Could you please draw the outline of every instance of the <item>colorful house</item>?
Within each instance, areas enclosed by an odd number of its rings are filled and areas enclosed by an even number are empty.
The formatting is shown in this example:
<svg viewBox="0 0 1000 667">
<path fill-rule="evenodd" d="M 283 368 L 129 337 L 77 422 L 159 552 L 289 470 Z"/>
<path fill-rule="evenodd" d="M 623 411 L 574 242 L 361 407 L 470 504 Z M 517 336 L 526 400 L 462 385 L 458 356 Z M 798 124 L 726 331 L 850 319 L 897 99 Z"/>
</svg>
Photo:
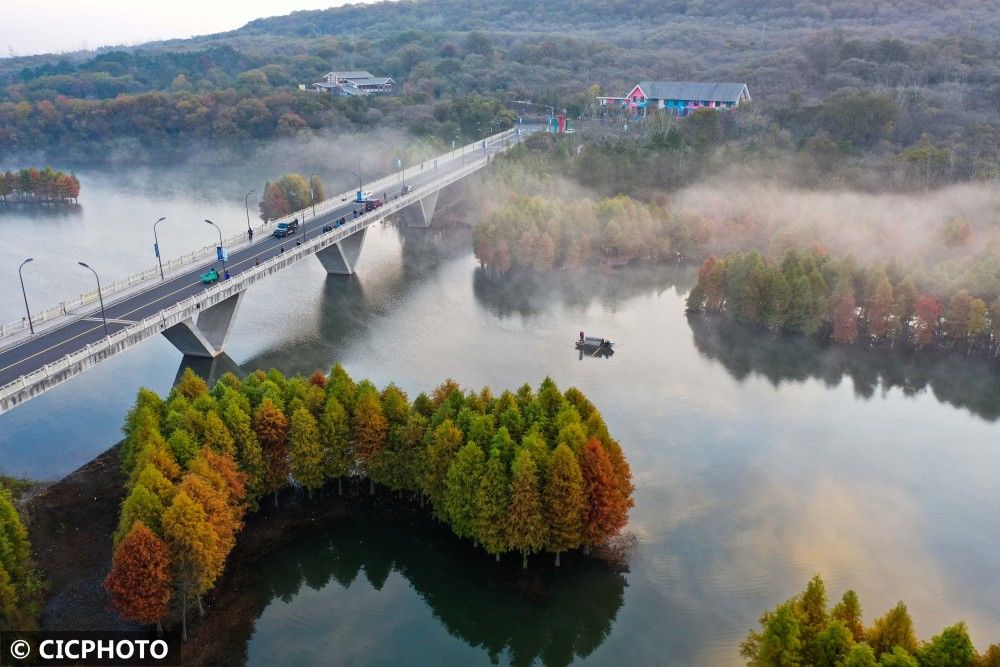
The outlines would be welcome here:
<svg viewBox="0 0 1000 667">
<path fill-rule="evenodd" d="M 747 85 L 743 83 L 656 82 L 646 81 L 638 84 L 624 97 L 597 97 L 598 105 L 608 107 L 612 106 L 631 110 L 637 115 L 645 117 L 650 109 L 666 110 L 676 116 L 685 116 L 695 110 L 703 108 L 722 109 L 733 109 L 751 100 Z"/>
<path fill-rule="evenodd" d="M 388 77 L 376 77 L 366 71 L 332 71 L 325 75 L 324 81 L 312 84 L 314 89 L 321 90 L 340 96 L 349 96 L 391 94 L 396 81 Z"/>
</svg>

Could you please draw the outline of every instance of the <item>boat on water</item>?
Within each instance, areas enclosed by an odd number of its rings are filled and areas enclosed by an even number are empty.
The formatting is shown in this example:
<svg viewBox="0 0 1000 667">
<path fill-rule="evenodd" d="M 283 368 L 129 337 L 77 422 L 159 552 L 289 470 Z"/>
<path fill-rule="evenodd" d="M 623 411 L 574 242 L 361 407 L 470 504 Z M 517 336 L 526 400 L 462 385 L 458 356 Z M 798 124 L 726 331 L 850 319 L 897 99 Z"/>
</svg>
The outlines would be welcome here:
<svg viewBox="0 0 1000 667">
<path fill-rule="evenodd" d="M 593 357 L 599 354 L 604 355 L 608 355 L 613 354 L 614 343 L 610 339 L 592 336 L 587 336 L 581 331 L 580 335 L 575 344 L 576 348 L 582 352 L 591 353 Z"/>
</svg>

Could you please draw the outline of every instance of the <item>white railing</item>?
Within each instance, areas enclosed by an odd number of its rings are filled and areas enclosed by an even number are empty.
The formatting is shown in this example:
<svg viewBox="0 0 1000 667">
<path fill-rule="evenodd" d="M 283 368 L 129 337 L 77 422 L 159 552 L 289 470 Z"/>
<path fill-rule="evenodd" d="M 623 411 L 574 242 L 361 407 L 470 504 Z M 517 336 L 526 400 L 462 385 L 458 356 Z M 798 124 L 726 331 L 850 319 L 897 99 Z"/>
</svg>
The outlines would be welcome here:
<svg viewBox="0 0 1000 667">
<path fill-rule="evenodd" d="M 441 189 L 475 172 L 488 163 L 487 158 L 480 155 L 461 168 L 395 199 L 372 212 L 365 214 L 330 232 L 319 233 L 305 243 L 268 259 L 228 280 L 208 287 L 203 291 L 164 309 L 156 314 L 129 325 L 97 342 L 80 349 L 23 376 L 0 388 L 0 414 L 29 399 L 47 391 L 64 381 L 147 338 L 188 319 L 243 290 L 260 280 L 302 259 L 339 242 L 368 226 L 378 222 L 427 196 L 430 192 Z"/>
<path fill-rule="evenodd" d="M 511 129 L 463 146 L 408 168 L 401 173 L 395 172 L 365 185 L 365 189 L 371 189 L 373 193 L 379 190 L 386 190 L 391 186 L 426 171 L 425 165 L 437 162 L 439 167 L 481 150 L 484 146 L 490 147 L 514 137 L 517 130 Z M 72 313 L 81 308 L 98 302 L 98 292 L 93 290 L 31 315 L 32 322 L 35 326 Z M 102 291 L 104 297 L 117 295 L 135 286 L 157 278 L 160 274 L 159 266 L 151 268 L 103 286 Z M 213 243 L 163 263 L 164 273 L 187 266 L 215 255 L 217 246 Z M 355 190 L 345 193 L 341 193 L 316 204 L 316 215 L 330 211 L 343 203 L 345 197 L 350 201 L 355 195 Z M 28 319 L 23 317 L 0 327 L 0 340 L 28 330 Z M 281 222 L 286 222 L 304 214 L 301 210 L 259 225 L 254 232 L 266 232 L 267 228 Z M 224 247 L 236 246 L 247 239 L 246 233 L 242 232 L 224 239 Z M 111 305 L 112 301 L 108 301 L 105 305 Z"/>
</svg>

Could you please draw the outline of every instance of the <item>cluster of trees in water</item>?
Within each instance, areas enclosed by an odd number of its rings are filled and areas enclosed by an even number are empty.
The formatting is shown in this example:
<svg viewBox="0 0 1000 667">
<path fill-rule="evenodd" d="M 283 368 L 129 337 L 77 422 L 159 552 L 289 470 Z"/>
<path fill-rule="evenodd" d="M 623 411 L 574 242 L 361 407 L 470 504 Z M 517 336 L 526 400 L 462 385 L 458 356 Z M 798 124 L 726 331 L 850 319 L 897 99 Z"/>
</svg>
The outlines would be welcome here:
<svg viewBox="0 0 1000 667">
<path fill-rule="evenodd" d="M 511 551 L 521 553 L 524 568 L 531 553 L 553 552 L 557 566 L 563 551 L 603 545 L 623 529 L 633 502 L 631 472 L 618 443 L 610 435 L 599 412 L 578 389 L 561 392 L 548 377 L 535 392 L 528 386 L 495 397 L 489 389 L 465 393 L 454 381 L 446 381 L 430 395 L 422 393 L 412 402 L 393 384 L 380 391 L 368 381 L 356 382 L 337 364 L 329 377 L 318 371 L 309 378 L 256 371 L 243 381 L 228 373 L 211 389 L 189 369 L 165 400 L 143 388 L 123 427 L 122 466 L 128 492 L 122 506 L 112 567 L 105 584 L 122 617 L 157 624 L 174 609 L 179 612 L 185 637 L 187 607 L 198 604 L 221 574 L 247 510 L 257 508 L 262 498 L 293 484 L 311 494 L 336 479 L 340 492 L 344 477 L 359 476 L 398 492 L 417 494 L 458 537 L 470 539 L 497 558 Z"/>
<path fill-rule="evenodd" d="M 688 310 L 721 313 L 743 323 L 808 335 L 827 335 L 840 344 L 894 344 L 898 342 L 922 348 L 938 343 L 949 347 L 966 346 L 968 351 L 983 350 L 995 354 L 1000 350 L 1000 296 L 992 295 L 990 303 L 963 289 L 944 301 L 920 290 L 910 275 L 903 276 L 893 267 L 879 266 L 866 270 L 850 258 L 838 260 L 815 248 L 804 252 L 789 249 L 780 262 L 773 261 L 757 252 L 733 253 L 721 259 L 710 256 L 700 268 L 697 283 L 688 296 Z"/>
<path fill-rule="evenodd" d="M 14 201 L 43 203 L 77 201 L 80 191 L 80 184 L 75 174 L 68 174 L 46 167 L 42 169 L 32 168 L 25 168 L 15 172 L 8 170 L 0 175 L 0 202 Z"/>
<path fill-rule="evenodd" d="M 40 596 L 44 585 L 39 572 L 30 564 L 31 549 L 26 528 L 15 506 L 13 493 L 4 479 L 0 479 L 0 631 L 32 629 L 35 625 L 39 607 Z"/>
<path fill-rule="evenodd" d="M 925 643 L 917 640 L 912 619 L 904 603 L 900 602 L 866 629 L 863 623 L 861 604 L 854 590 L 848 590 L 833 607 L 829 609 L 825 584 L 817 574 L 807 585 L 803 592 L 771 610 L 764 611 L 760 619 L 761 630 L 750 632 L 741 645 L 741 653 L 750 667 L 787 667 L 801 665 L 820 667 L 994 667 L 1000 664 L 1000 644 L 993 644 L 981 655 L 976 651 L 964 622 L 959 622 L 946 628 Z"/>
<path fill-rule="evenodd" d="M 291 173 L 281 177 L 278 181 L 265 183 L 262 197 L 259 203 L 260 218 L 265 221 L 270 221 L 284 216 L 294 211 L 302 210 L 310 205 L 319 203 L 326 199 L 325 187 L 320 178 L 314 174 L 308 179 L 298 173 Z"/>
</svg>

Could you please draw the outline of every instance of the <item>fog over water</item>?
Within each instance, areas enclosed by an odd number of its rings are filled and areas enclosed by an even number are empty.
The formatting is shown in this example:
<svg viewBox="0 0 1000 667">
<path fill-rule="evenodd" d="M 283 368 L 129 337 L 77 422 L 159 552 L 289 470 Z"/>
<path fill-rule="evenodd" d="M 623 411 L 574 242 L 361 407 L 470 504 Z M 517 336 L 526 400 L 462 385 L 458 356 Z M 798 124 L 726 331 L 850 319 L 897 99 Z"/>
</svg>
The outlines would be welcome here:
<svg viewBox="0 0 1000 667">
<path fill-rule="evenodd" d="M 262 564 L 253 592 L 261 616 L 246 651 L 249 664 L 308 664 L 322 654 L 357 663 L 388 664 L 416 654 L 440 664 L 486 664 L 492 657 L 562 664 L 568 656 L 597 664 L 739 664 L 737 644 L 762 611 L 799 591 L 813 574 L 823 574 L 832 598 L 849 586 L 858 590 L 868 623 L 903 598 L 923 639 L 958 619 L 965 619 L 979 649 L 1000 638 L 1000 489 L 997 485 L 999 392 L 991 365 L 954 355 L 920 357 L 844 351 L 803 340 L 778 338 L 684 315 L 683 300 L 694 279 L 692 268 L 640 265 L 617 271 L 496 282 L 477 268 L 467 230 L 404 231 L 380 224 L 371 230 L 355 277 L 327 276 L 317 260 L 305 260 L 248 292 L 219 371 L 276 367 L 286 372 L 308 372 L 340 361 L 354 376 L 398 384 L 412 397 L 451 376 L 467 387 L 513 388 L 551 375 L 562 388 L 577 385 L 597 404 L 633 466 L 637 500 L 628 529 L 640 540 L 630 571 L 619 575 L 573 555 L 555 574 L 533 559 L 540 583 L 528 594 L 465 546 L 438 533 L 347 521 L 303 538 Z M 245 221 L 241 188 L 223 178 L 192 187 L 150 171 L 161 186 L 119 189 L 104 176 L 83 174 L 83 211 L 61 215 L 0 211 L 0 313 L 5 321 L 20 315 L 15 259 L 35 253 L 28 294 L 39 307 L 55 300 L 42 293 L 76 294 L 88 277 L 73 270 L 78 255 L 112 278 L 151 264 L 151 221 L 164 214 L 175 224 L 160 243 L 176 248 L 212 242 L 204 217 L 220 220 L 235 233 Z M 0 418 L 0 471 L 53 479 L 84 463 L 117 440 L 122 419 L 140 384 L 166 393 L 183 360 L 167 341 L 156 337 Z M 571 343 L 580 329 L 617 341 L 611 359 L 580 358 Z"/>
</svg>

